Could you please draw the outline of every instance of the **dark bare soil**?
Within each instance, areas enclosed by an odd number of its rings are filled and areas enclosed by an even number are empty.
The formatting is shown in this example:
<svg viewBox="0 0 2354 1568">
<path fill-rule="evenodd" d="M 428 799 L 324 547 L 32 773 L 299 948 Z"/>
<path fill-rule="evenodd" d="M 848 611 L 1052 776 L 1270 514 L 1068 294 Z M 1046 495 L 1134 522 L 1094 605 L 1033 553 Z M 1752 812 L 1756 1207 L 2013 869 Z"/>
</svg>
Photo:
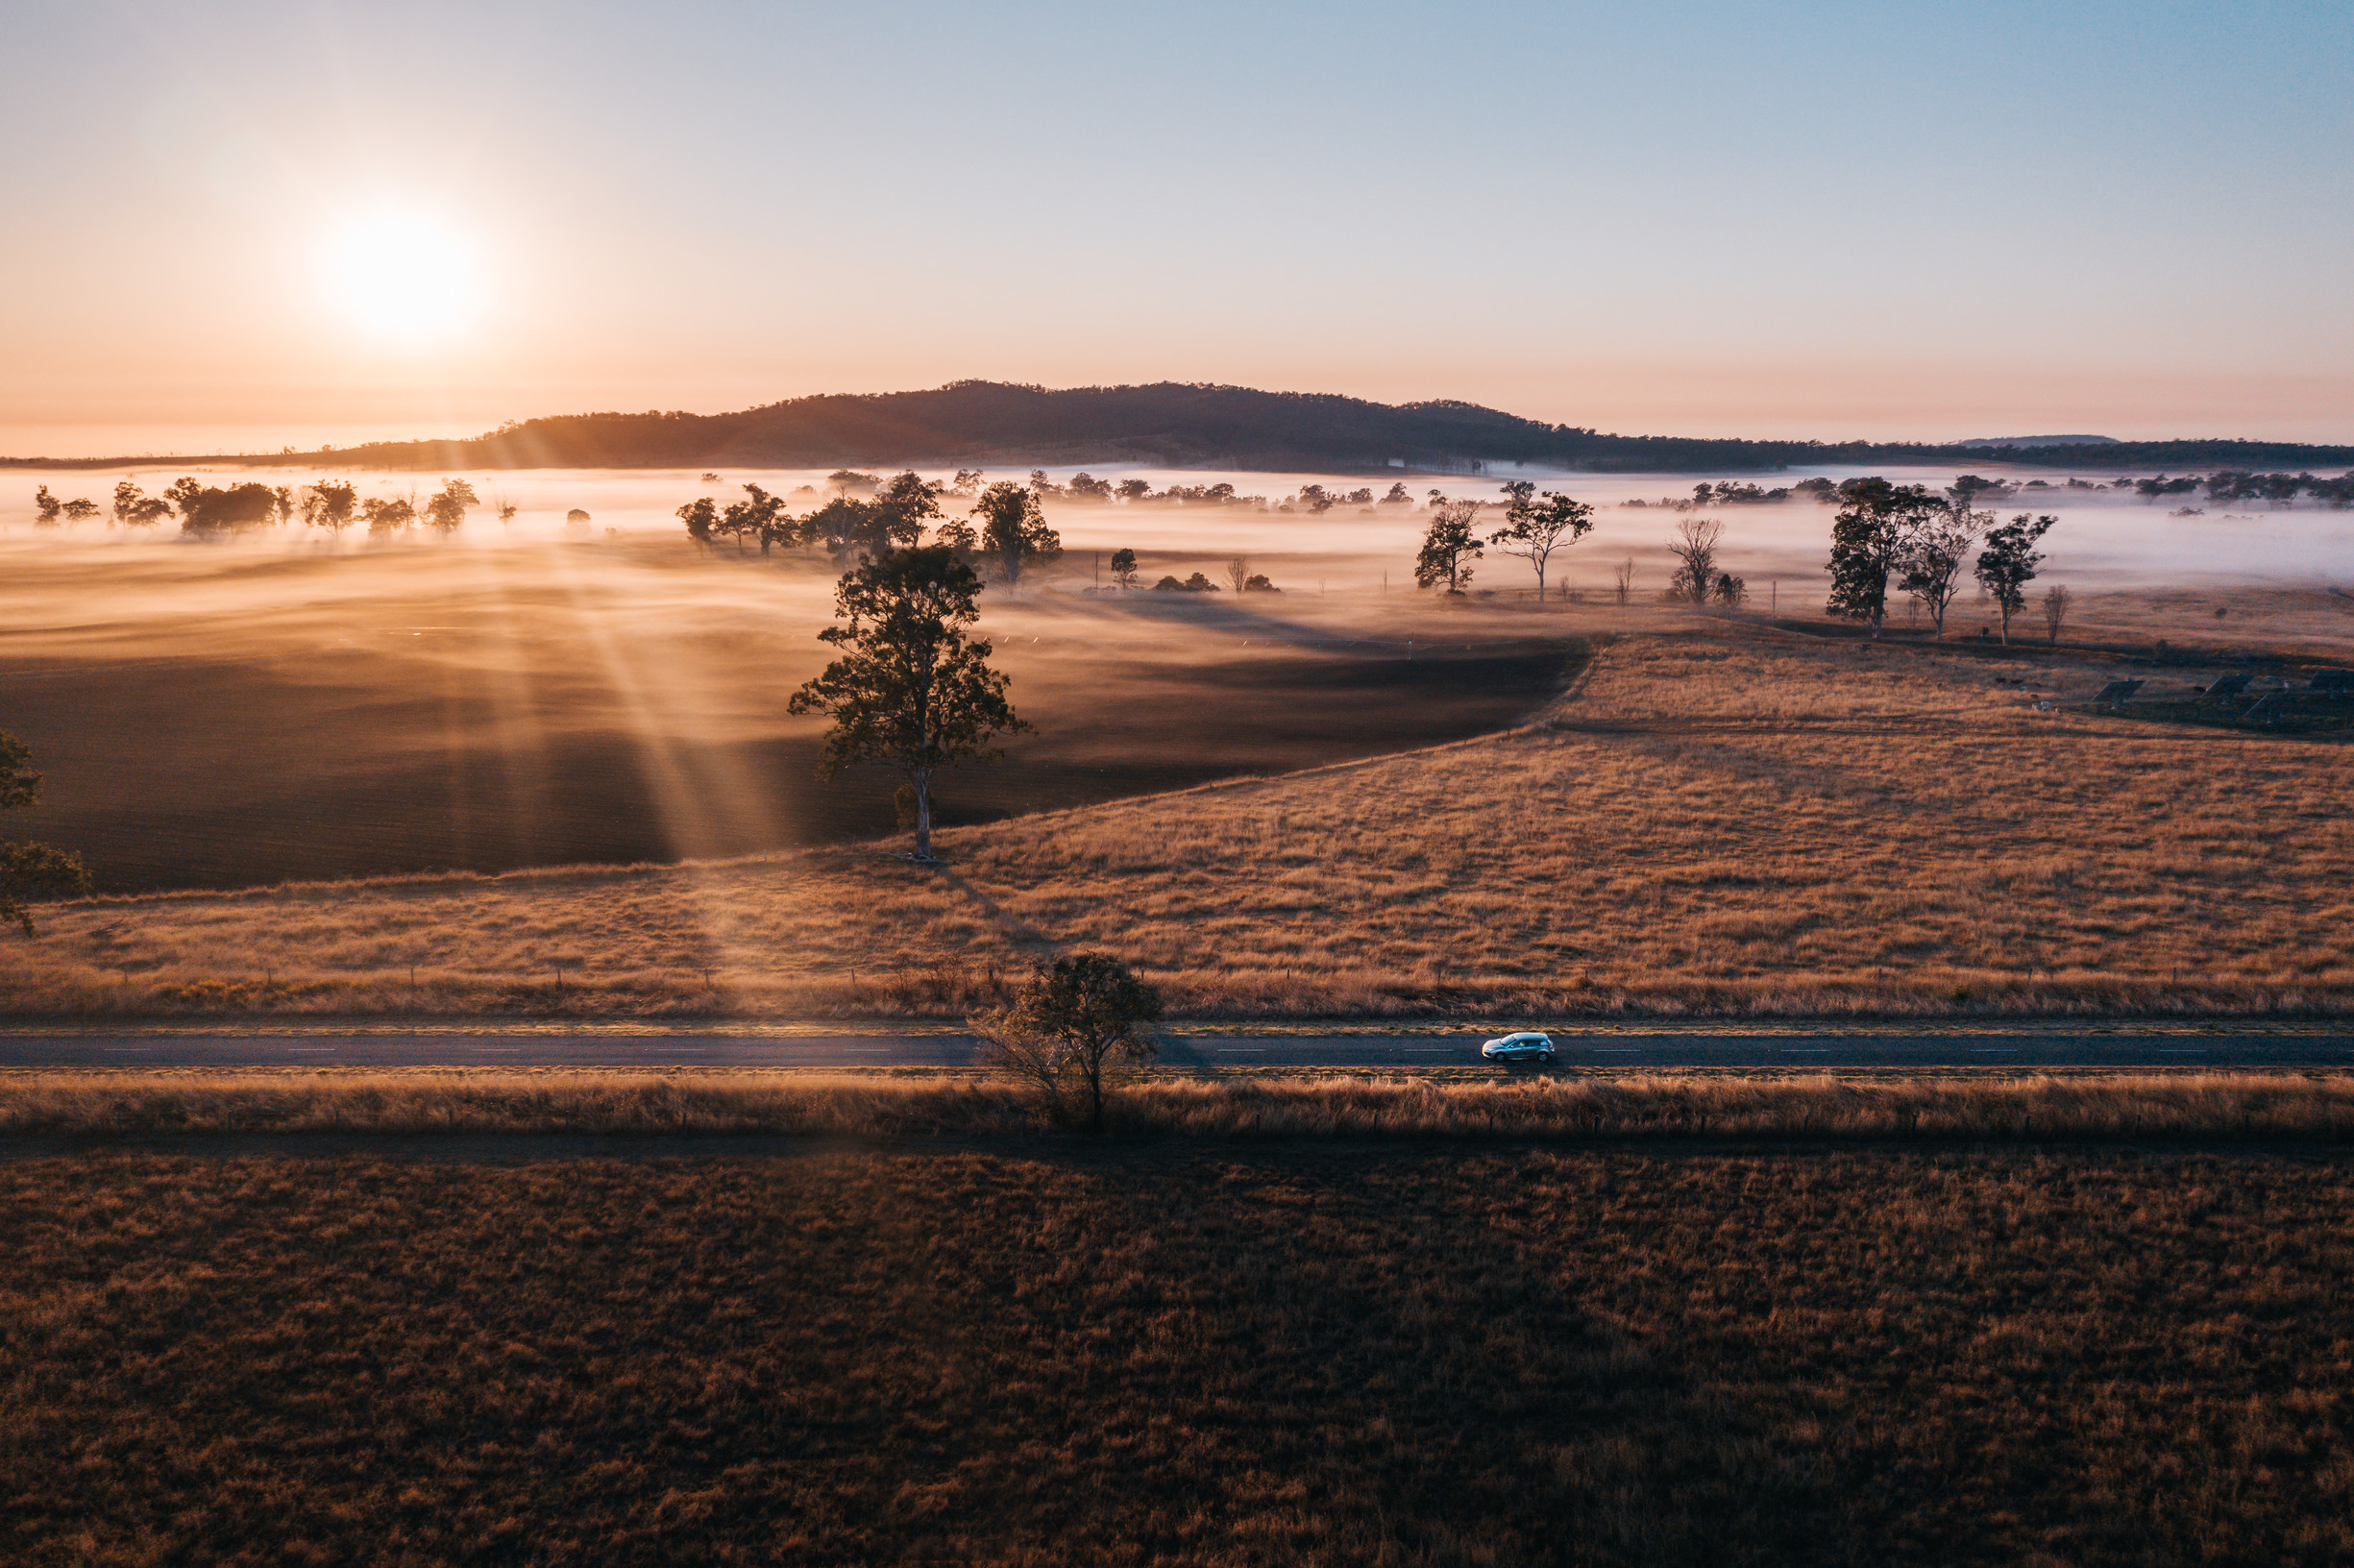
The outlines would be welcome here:
<svg viewBox="0 0 2354 1568">
<path fill-rule="evenodd" d="M 2354 1555 L 2347 1166 L 2300 1155 L 2048 1151 L 1698 1154 L 1476 1149 L 1444 1144 L 1278 1148 L 1219 1145 L 533 1163 L 89 1155 L 0 1163 L 0 1558 L 30 1565 L 150 1562 L 812 1563 L 2340 1563 Z"/>
<path fill-rule="evenodd" d="M 493 871 L 540 865 L 656 861 L 752 852 L 893 832 L 895 779 L 865 771 L 819 781 L 817 728 L 721 745 L 647 745 L 627 732 L 545 724 L 518 745 L 514 718 L 479 681 L 390 681 L 362 654 L 325 653 L 302 664 L 184 660 L 77 665 L 26 661 L 0 674 L 0 714 L 36 750 L 50 802 L 21 825 L 86 858 L 103 892 L 121 893 L 456 870 Z M 1182 665 L 1103 664 L 1081 679 L 1055 668 L 1027 682 L 1017 655 L 1015 698 L 1036 730 L 1008 741 L 1003 760 L 945 779 L 941 819 L 950 825 L 1182 787 L 1244 772 L 1277 772 L 1469 737 L 1517 723 L 1560 687 L 1582 655 L 1580 645 L 1523 639 L 1418 654 L 1268 652 Z M 532 702 L 554 721 L 590 705 L 563 671 L 535 674 Z"/>
</svg>

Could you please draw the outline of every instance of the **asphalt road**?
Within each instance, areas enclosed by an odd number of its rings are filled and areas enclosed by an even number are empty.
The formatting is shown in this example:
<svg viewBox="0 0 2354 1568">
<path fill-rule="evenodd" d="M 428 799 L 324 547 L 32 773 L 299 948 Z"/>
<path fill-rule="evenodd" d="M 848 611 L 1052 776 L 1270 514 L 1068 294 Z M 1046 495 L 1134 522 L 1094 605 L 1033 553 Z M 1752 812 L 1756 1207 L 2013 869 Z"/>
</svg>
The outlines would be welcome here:
<svg viewBox="0 0 2354 1568">
<path fill-rule="evenodd" d="M 473 1033 L 215 1034 L 60 1032 L 0 1036 L 0 1066 L 969 1066 L 977 1062 L 974 1038 L 955 1033 L 800 1035 Z M 2048 1029 L 2012 1032 L 1823 1032 L 1557 1033 L 1560 1068 L 1671 1066 L 1785 1068 L 2330 1066 L 2354 1068 L 2354 1032 L 2222 1030 L 2140 1033 Z M 1177 1067 L 1417 1067 L 1480 1066 L 1479 1046 L 1488 1029 L 1469 1028 L 1418 1034 L 1165 1035 L 1162 1061 Z"/>
</svg>

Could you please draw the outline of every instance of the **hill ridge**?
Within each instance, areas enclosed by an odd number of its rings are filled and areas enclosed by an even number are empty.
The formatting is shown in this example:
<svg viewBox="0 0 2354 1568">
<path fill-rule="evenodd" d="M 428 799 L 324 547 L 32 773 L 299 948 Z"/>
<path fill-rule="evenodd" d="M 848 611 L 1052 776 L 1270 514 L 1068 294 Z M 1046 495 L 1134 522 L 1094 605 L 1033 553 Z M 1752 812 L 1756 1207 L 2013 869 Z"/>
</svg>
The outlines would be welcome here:
<svg viewBox="0 0 2354 1568">
<path fill-rule="evenodd" d="M 2064 436 L 2046 446 L 1631 436 L 1534 420 L 1454 398 L 1387 404 L 1336 393 L 1268 391 L 1221 383 L 1163 382 L 1062 388 L 969 379 L 920 391 L 814 394 L 723 413 L 595 411 L 511 422 L 475 438 L 379 443 L 304 453 L 223 454 L 189 461 L 416 470 L 572 468 L 1094 465 L 1288 471 L 1482 473 L 1499 464 L 1529 464 L 1602 473 L 1764 471 L 1901 462 L 1993 462 L 2069 468 L 2298 468 L 2354 465 L 2354 446 L 2201 438 L 2087 446 Z M 12 466 L 115 467 L 135 459 L 118 457 L 52 463 L 33 458 L 0 459 Z"/>
</svg>

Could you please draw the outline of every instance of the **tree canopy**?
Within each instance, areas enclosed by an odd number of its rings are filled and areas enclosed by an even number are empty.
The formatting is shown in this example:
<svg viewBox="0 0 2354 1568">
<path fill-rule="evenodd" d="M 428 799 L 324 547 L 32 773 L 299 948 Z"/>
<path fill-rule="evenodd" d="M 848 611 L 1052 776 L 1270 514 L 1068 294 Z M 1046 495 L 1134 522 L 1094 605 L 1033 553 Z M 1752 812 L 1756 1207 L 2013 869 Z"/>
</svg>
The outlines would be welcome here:
<svg viewBox="0 0 2354 1568">
<path fill-rule="evenodd" d="M 1519 480 L 1502 486 L 1508 500 L 1505 526 L 1492 534 L 1487 543 L 1504 552 L 1529 560 L 1535 574 L 1539 600 L 1544 597 L 1549 559 L 1557 548 L 1574 543 L 1593 527 L 1593 506 L 1550 490 L 1538 497 L 1533 481 Z M 1402 493 L 1403 486 L 1393 486 L 1392 499 Z"/>
<path fill-rule="evenodd" d="M 982 520 L 978 548 L 994 562 L 1009 588 L 1018 587 L 1022 575 L 1033 566 L 1049 565 L 1064 552 L 1059 534 L 1045 524 L 1036 489 L 1001 480 L 983 491 L 972 508 L 972 515 Z"/>
<path fill-rule="evenodd" d="M 1943 509 L 1944 502 L 1922 485 L 1900 486 L 1882 477 L 1849 480 L 1839 488 L 1844 505 L 1834 522 L 1830 563 L 1831 589 L 1827 608 L 1831 614 L 1868 621 L 1877 637 L 1885 620 L 1889 579 L 1900 568 L 1919 530 Z"/>
<path fill-rule="evenodd" d="M 2021 514 L 1987 532 L 1974 574 L 2000 610 L 2002 642 L 2007 646 L 2010 621 L 2025 607 L 2025 587 L 2046 556 L 2033 548 L 2057 521 L 2056 516 Z"/>
<path fill-rule="evenodd" d="M 90 891 L 89 873 L 78 857 L 40 843 L 0 838 L 0 923 L 15 924 L 28 939 L 37 934 L 26 900 Z M 14 736 L 0 730 L 0 811 L 26 810 L 39 804 L 41 775 L 32 770 L 31 749 Z"/>
<path fill-rule="evenodd" d="M 1024 1080 L 1039 1090 L 1056 1118 L 1076 1120 L 1089 1132 L 1103 1132 L 1107 1072 L 1119 1063 L 1147 1064 L 1156 1054 L 1156 1044 L 1143 1026 L 1162 1017 L 1162 1002 L 1157 991 L 1117 960 L 1100 953 L 1080 953 L 1056 960 L 1026 982 L 1005 1009 L 971 1020 L 984 1041 L 984 1059 Z"/>
<path fill-rule="evenodd" d="M 1427 589 L 1443 582 L 1449 595 L 1462 594 L 1472 576 L 1471 561 L 1483 554 L 1482 544 L 1473 527 L 1480 503 L 1474 501 L 1449 501 L 1434 491 L 1431 505 L 1431 520 L 1413 570 L 1417 586 Z"/>
<path fill-rule="evenodd" d="M 942 769 L 989 756 L 988 743 L 998 735 L 1027 728 L 1005 698 L 1010 677 L 990 666 L 991 643 L 969 637 L 983 584 L 948 547 L 937 545 L 889 552 L 846 574 L 837 588 L 837 617 L 846 623 L 818 634 L 842 654 L 792 697 L 789 711 L 797 715 L 824 712 L 834 720 L 819 766 L 827 777 L 855 763 L 878 763 L 902 776 L 916 796 L 916 859 L 931 861 L 931 792 L 934 775 Z"/>
</svg>

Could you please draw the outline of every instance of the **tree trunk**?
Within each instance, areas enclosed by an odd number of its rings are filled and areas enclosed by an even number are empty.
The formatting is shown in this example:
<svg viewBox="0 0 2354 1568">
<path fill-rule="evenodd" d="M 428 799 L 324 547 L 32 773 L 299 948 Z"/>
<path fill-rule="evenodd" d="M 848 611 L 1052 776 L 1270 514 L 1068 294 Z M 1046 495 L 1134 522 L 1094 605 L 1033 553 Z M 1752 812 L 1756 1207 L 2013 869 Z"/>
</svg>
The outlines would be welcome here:
<svg viewBox="0 0 2354 1568">
<path fill-rule="evenodd" d="M 1100 1136 L 1104 1131 L 1102 1074 L 1101 1055 L 1099 1051 L 1091 1051 L 1083 1060 L 1083 1076 L 1089 1099 L 1087 1132 Z"/>
<path fill-rule="evenodd" d="M 913 780 L 917 800 L 916 840 L 916 859 L 928 862 L 933 859 L 931 845 L 931 804 L 929 796 L 929 772 L 915 773 Z"/>
</svg>

